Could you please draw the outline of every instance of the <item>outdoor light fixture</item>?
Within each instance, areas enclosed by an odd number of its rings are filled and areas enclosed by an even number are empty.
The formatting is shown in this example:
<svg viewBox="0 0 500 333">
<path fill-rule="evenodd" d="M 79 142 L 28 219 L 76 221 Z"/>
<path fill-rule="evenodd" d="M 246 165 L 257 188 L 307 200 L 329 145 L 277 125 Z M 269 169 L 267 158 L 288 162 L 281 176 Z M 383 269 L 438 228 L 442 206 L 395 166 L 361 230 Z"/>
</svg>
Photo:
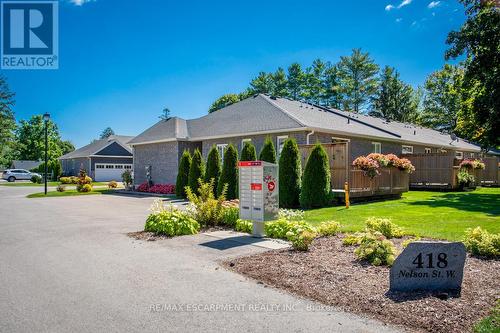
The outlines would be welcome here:
<svg viewBox="0 0 500 333">
<path fill-rule="evenodd" d="M 44 181 L 44 192 L 46 196 L 47 194 L 47 184 L 48 164 L 48 122 L 50 119 L 50 114 L 48 113 L 44 113 L 46 114 L 43 114 L 44 125 L 45 143 L 45 154 Z"/>
</svg>

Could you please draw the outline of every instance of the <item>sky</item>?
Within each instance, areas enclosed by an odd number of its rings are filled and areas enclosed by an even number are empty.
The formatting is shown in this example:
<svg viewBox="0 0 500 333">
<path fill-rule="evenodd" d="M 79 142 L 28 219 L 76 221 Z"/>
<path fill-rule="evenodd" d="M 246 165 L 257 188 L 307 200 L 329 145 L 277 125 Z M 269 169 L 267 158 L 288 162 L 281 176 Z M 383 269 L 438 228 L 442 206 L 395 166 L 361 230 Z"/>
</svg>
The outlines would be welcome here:
<svg viewBox="0 0 500 333">
<path fill-rule="evenodd" d="M 63 139 L 69 140 L 77 147 L 87 144 L 108 126 L 120 135 L 137 135 L 157 122 L 163 108 L 168 107 L 173 115 L 188 119 L 205 115 L 212 101 L 226 93 L 240 93 L 260 71 L 272 71 L 296 61 L 307 68 L 315 58 L 335 62 L 343 55 L 349 55 L 353 47 L 370 53 L 376 64 L 393 66 L 399 71 L 403 80 L 415 86 L 422 85 L 429 74 L 443 67 L 446 35 L 452 30 L 457 30 L 464 21 L 464 9 L 457 1 L 405 0 L 360 0 L 356 1 L 322 0 L 295 1 L 289 0 L 218 1 L 124 0 L 59 0 L 59 70 L 2 70 L 16 96 L 15 114 L 17 121 L 48 112 L 59 127 Z"/>
</svg>

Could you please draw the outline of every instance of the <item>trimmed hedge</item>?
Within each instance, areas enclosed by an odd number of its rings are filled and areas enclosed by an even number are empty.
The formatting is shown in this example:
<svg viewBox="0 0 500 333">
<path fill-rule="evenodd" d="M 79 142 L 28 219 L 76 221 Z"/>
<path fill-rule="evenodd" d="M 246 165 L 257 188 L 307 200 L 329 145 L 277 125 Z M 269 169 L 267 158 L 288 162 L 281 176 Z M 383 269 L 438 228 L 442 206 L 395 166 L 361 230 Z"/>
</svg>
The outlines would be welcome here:
<svg viewBox="0 0 500 333">
<path fill-rule="evenodd" d="M 191 156 L 188 150 L 184 150 L 180 161 L 179 166 L 176 183 L 176 196 L 182 198 L 186 198 L 185 186 L 188 186 L 189 173 L 191 164 Z"/>
<path fill-rule="evenodd" d="M 276 159 L 276 152 L 272 139 L 268 136 L 265 141 L 259 156 L 259 160 L 264 161 L 275 164 L 277 160 Z"/>
<path fill-rule="evenodd" d="M 241 156 L 240 161 L 253 161 L 257 160 L 257 156 L 255 147 L 252 143 L 247 141 L 248 142 L 245 142 L 241 152 Z"/>
<path fill-rule="evenodd" d="M 280 157 L 279 164 L 279 206 L 286 208 L 293 208 L 298 206 L 301 188 L 301 162 L 299 150 L 295 139 L 287 139 L 284 144 Z"/>
<path fill-rule="evenodd" d="M 205 176 L 205 182 L 207 183 L 211 182 L 211 179 L 214 179 L 213 192 L 215 197 L 217 194 L 217 189 L 220 176 L 221 172 L 220 157 L 218 150 L 214 144 L 210 150 L 207 159 L 206 169 Z"/>
<path fill-rule="evenodd" d="M 321 207 L 326 206 L 329 202 L 331 197 L 330 192 L 331 188 L 330 181 L 331 176 L 329 166 L 329 160 L 325 150 L 324 149 L 321 144 L 317 143 L 312 150 L 310 155 L 307 161 L 302 182 L 302 190 L 300 196 L 300 203 L 303 208 Z"/>
<path fill-rule="evenodd" d="M 204 164 L 203 159 L 201 153 L 199 149 L 195 149 L 192 159 L 190 168 L 189 170 L 188 185 L 194 193 L 198 193 L 198 189 L 200 185 L 199 183 L 199 179 L 204 179 Z"/>
<path fill-rule="evenodd" d="M 226 200 L 230 200 L 238 198 L 238 156 L 237 149 L 230 143 L 226 148 L 224 154 L 224 158 L 222 170 L 217 189 L 218 196 L 222 194 L 225 184 L 227 184 Z"/>
</svg>

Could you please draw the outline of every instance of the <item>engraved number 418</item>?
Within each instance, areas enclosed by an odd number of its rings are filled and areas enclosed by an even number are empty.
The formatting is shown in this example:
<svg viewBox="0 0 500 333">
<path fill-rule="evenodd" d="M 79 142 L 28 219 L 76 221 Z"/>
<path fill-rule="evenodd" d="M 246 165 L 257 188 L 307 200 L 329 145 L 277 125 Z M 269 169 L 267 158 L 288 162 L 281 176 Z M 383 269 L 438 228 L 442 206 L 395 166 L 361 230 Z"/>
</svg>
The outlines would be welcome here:
<svg viewBox="0 0 500 333">
<path fill-rule="evenodd" d="M 437 256 L 437 267 L 440 268 L 446 268 L 448 264 L 447 259 L 447 254 L 445 253 L 439 253 Z M 413 264 L 415 264 L 417 268 L 424 268 L 424 258 L 422 254 L 423 253 L 419 253 L 415 259 L 414 258 Z M 427 268 L 434 268 L 434 262 L 433 253 L 430 253 L 425 256 L 427 260 Z"/>
</svg>

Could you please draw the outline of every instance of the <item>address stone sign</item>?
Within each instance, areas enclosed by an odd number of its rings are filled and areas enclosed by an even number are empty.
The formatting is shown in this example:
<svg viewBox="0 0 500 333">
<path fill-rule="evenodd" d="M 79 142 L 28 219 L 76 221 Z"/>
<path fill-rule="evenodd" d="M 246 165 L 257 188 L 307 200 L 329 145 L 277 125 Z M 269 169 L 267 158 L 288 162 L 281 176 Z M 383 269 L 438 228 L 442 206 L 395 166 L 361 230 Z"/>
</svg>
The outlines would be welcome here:
<svg viewBox="0 0 500 333">
<path fill-rule="evenodd" d="M 438 242 L 421 241 L 410 243 L 396 259 L 390 271 L 390 291 L 409 291 L 418 290 L 443 291 L 460 290 L 463 277 L 463 271 L 466 255 L 465 246 L 459 242 Z"/>
</svg>

